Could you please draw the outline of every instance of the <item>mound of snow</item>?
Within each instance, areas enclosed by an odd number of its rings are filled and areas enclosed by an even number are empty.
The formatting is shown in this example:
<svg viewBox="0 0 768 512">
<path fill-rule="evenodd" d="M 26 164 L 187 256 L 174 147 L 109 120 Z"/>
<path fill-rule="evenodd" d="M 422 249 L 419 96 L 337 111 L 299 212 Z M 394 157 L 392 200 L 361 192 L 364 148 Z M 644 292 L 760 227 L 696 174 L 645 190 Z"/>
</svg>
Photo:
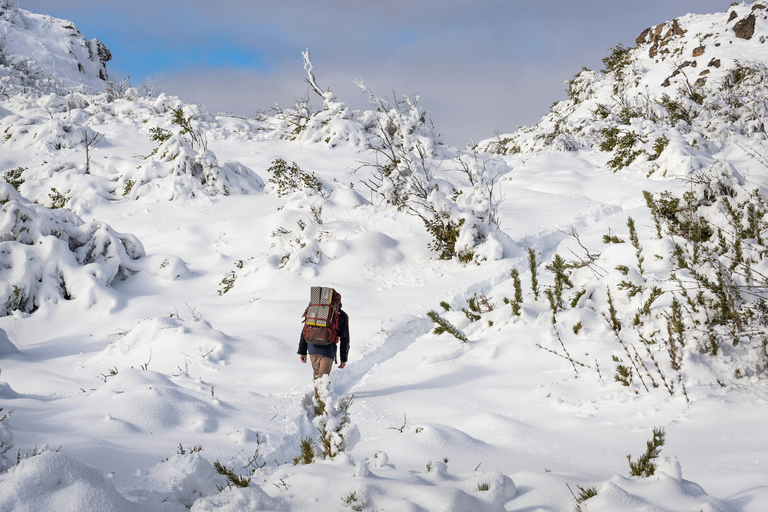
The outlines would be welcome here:
<svg viewBox="0 0 768 512">
<path fill-rule="evenodd" d="M 64 512 L 145 512 L 181 511 L 186 510 L 183 506 L 167 504 L 150 505 L 146 504 L 138 505 L 127 500 L 115 489 L 107 475 L 94 468 L 71 459 L 63 454 L 52 452 L 45 452 L 39 455 L 22 460 L 19 464 L 0 476 L 0 510 L 22 512 L 55 511 Z"/>
<path fill-rule="evenodd" d="M 16 354 L 20 353 L 18 349 L 9 339 L 4 329 L 0 329 L 0 357 L 10 354 Z"/>
<path fill-rule="evenodd" d="M 141 492 L 145 497 L 145 502 L 153 501 L 151 497 L 157 497 L 157 501 L 178 503 L 188 508 L 202 497 L 217 495 L 220 488 L 226 485 L 225 479 L 215 471 L 212 464 L 199 453 L 177 454 L 163 461 L 149 471 L 143 479 L 149 492 Z"/>
<path fill-rule="evenodd" d="M 109 225 L 96 221 L 87 223 L 69 210 L 48 208 L 25 201 L 11 200 L 2 205 L 0 211 L 0 315 L 7 315 L 14 311 L 33 312 L 47 302 L 55 303 L 61 299 L 79 299 L 86 308 L 102 300 L 111 298 L 107 287 L 116 279 L 123 279 L 136 270 L 135 261 L 145 255 L 142 245 L 134 235 L 116 233 Z"/>
<path fill-rule="evenodd" d="M 168 377 L 154 371 L 119 367 L 112 375 L 105 375 L 106 382 L 84 398 L 91 412 L 102 419 L 101 424 L 87 425 L 83 430 L 106 431 L 123 434 L 154 433 L 183 430 L 194 433 L 216 432 L 220 418 L 223 414 L 217 405 L 218 401 L 212 398 L 209 390 L 199 393 L 187 390 L 171 381 Z M 61 415 L 63 421 L 82 422 L 82 410 Z"/>
<path fill-rule="evenodd" d="M 120 331 L 117 339 L 99 354 L 89 359 L 84 365 L 102 368 L 140 367 L 147 364 L 151 369 L 168 375 L 196 373 L 200 371 L 217 371 L 225 364 L 226 356 L 235 340 L 220 331 L 213 329 L 209 323 L 202 319 L 187 321 L 177 318 L 160 317 L 152 319 L 144 320 L 128 331 Z"/>
</svg>

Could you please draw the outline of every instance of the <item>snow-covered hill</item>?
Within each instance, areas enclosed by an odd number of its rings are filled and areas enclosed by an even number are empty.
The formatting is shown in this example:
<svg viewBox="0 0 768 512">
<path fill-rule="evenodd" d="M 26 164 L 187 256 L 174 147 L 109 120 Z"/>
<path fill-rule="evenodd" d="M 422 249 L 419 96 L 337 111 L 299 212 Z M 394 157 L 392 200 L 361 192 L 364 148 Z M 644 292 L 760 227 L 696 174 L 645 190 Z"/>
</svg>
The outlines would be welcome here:
<svg viewBox="0 0 768 512">
<path fill-rule="evenodd" d="M 680 18 L 645 31 L 633 49 L 616 48 L 606 59 L 606 72 L 583 71 L 570 82 L 570 99 L 556 104 L 540 123 L 463 150 L 443 145 L 415 98 L 380 98 L 360 83 L 373 108 L 356 112 L 317 83 L 307 51 L 303 65 L 321 108 L 304 101 L 249 119 L 214 116 L 177 98 L 122 84 L 103 84 L 109 52 L 96 39 L 88 43 L 71 23 L 19 10 L 10 0 L 0 0 L 0 23 L 7 36 L 0 48 L 0 261 L 0 475 L 0 511 L 257 510 L 762 511 L 768 501 L 766 252 L 765 74 L 768 3 L 735 4 L 725 13 Z M 331 285 L 341 292 L 352 330 L 350 363 L 313 388 L 310 371 L 295 355 L 302 317 L 311 285 Z M 326 412 L 314 415 L 320 399 Z"/>
<path fill-rule="evenodd" d="M 14 0 L 0 0 L 0 60 L 4 77 L 12 77 L 21 71 L 43 81 L 50 82 L 50 86 L 59 85 L 70 87 L 85 86 L 95 90 L 103 89 L 108 79 L 106 63 L 111 60 L 111 54 L 107 46 L 98 39 L 87 40 L 72 22 L 45 15 L 37 14 L 18 8 Z"/>
</svg>

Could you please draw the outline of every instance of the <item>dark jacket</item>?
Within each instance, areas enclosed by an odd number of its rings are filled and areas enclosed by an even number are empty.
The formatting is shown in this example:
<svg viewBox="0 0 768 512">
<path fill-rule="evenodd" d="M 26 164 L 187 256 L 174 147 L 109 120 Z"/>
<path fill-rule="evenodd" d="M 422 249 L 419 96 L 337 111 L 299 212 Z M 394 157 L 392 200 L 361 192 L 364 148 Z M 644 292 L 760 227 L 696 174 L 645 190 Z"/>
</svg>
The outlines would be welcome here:
<svg viewBox="0 0 768 512">
<path fill-rule="evenodd" d="M 347 362 L 350 341 L 349 330 L 349 323 L 348 316 L 343 310 L 339 310 L 339 319 L 338 326 L 340 355 L 339 356 L 340 362 Z M 302 333 L 299 343 L 298 352 L 299 355 L 316 354 L 326 356 L 335 360 L 337 352 L 337 344 L 331 344 L 324 346 L 320 346 L 307 343 Z"/>
</svg>

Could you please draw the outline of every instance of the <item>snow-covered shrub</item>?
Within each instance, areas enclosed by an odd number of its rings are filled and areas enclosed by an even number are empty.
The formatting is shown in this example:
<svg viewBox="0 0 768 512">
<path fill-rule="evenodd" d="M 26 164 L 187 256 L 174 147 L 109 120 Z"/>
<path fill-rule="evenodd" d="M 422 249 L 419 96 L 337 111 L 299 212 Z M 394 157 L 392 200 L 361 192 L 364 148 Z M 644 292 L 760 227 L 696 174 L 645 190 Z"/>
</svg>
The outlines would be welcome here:
<svg viewBox="0 0 768 512">
<path fill-rule="evenodd" d="M 296 102 L 293 108 L 283 109 L 278 106 L 273 107 L 273 114 L 265 120 L 270 127 L 269 137 L 308 143 L 326 143 L 330 148 L 344 143 L 359 148 L 364 147 L 368 137 L 365 120 L 366 113 L 351 110 L 345 103 L 337 101 L 330 88 L 324 91 L 317 84 L 308 50 L 302 52 L 307 79 L 310 89 L 322 99 L 323 109 L 316 110 L 312 107 L 308 95 Z"/>
<path fill-rule="evenodd" d="M 616 343 L 614 380 L 634 392 L 656 389 L 689 399 L 685 378 L 705 353 L 714 357 L 709 362 L 714 368 L 716 385 L 723 386 L 737 378 L 765 379 L 768 365 L 768 265 L 765 232 L 768 227 L 768 203 L 758 190 L 749 191 L 744 188 L 745 181 L 729 164 L 717 162 L 707 170 L 692 174 L 689 189 L 681 198 L 669 192 L 644 194 L 651 221 L 645 227 L 628 217 L 627 224 L 629 243 L 613 243 L 618 237 L 607 236 L 604 240 L 608 246 L 601 254 L 588 254 L 580 259 L 565 260 L 557 253 L 546 267 L 553 275 L 544 277 L 555 282 L 546 292 L 555 313 L 569 308 L 590 307 L 604 317 L 607 331 Z M 562 296 L 563 286 L 558 284 L 558 273 L 565 275 L 571 283 L 580 283 L 581 289 L 569 304 Z M 598 272 L 601 276 L 600 283 L 594 279 Z"/>
<path fill-rule="evenodd" d="M 5 423 L 11 413 L 10 411 L 3 412 L 4 408 L 0 408 L 0 473 L 8 469 L 14 463 L 13 458 L 13 453 L 9 454 L 9 453 L 13 447 L 13 435 L 12 433 Z M 5 335 L 4 331 L 0 330 L 0 337 Z"/>
<path fill-rule="evenodd" d="M 627 457 L 630 468 L 630 474 L 633 476 L 650 477 L 656 472 L 656 465 L 653 461 L 659 457 L 661 448 L 665 442 L 665 432 L 663 428 L 654 428 L 651 439 L 647 442 L 646 451 L 633 462 L 630 454 Z"/>
<path fill-rule="evenodd" d="M 25 149 L 34 147 L 50 153 L 64 149 L 70 149 L 79 146 L 82 141 L 82 134 L 78 128 L 68 120 L 50 117 L 46 118 L 41 115 L 33 117 L 25 117 L 18 115 L 10 115 L 0 119 L 0 131 L 5 145 L 14 148 Z"/>
<path fill-rule="evenodd" d="M 27 168 L 20 167 L 8 170 L 4 172 L 3 177 L 6 183 L 10 184 L 14 189 L 18 191 L 20 186 L 24 183 L 25 179 L 21 176 L 26 169 Z"/>
<path fill-rule="evenodd" d="M 33 312 L 46 302 L 75 299 L 84 300 L 86 307 L 94 304 L 114 280 L 125 278 L 137 269 L 135 261 L 144 255 L 143 246 L 133 235 L 116 233 L 110 226 L 98 221 L 87 223 L 69 210 L 61 209 L 54 210 L 17 198 L 6 202 L 0 209 L 0 315 L 7 315 L 14 311 Z"/>
<path fill-rule="evenodd" d="M 234 193 L 248 193 L 261 190 L 264 185 L 262 180 L 252 171 L 238 162 L 225 163 L 220 165 L 212 151 L 201 149 L 197 152 L 181 135 L 174 135 L 166 139 L 138 170 L 124 174 L 118 181 L 117 190 L 126 197 L 134 199 L 141 197 L 157 197 L 167 200 L 204 195 L 228 195 Z"/>
<path fill-rule="evenodd" d="M 439 165 L 435 158 L 446 156 L 425 113 L 418 108 L 418 98 L 383 99 L 376 96 L 359 81 L 358 86 L 368 95 L 371 103 L 376 106 L 376 118 L 368 148 L 377 157 L 371 166 L 372 176 L 363 183 L 385 203 L 420 218 L 433 239 L 429 246 L 443 259 L 457 258 L 463 262 L 498 259 L 504 251 L 494 236 L 496 229 L 496 213 L 500 200 L 495 187 L 497 180 L 508 169 L 504 161 L 474 155 L 456 158 L 456 164 L 467 180 L 467 189 L 437 176 Z"/>
<path fill-rule="evenodd" d="M 318 192 L 322 191 L 323 185 L 314 173 L 308 173 L 303 171 L 295 161 L 289 166 L 284 159 L 278 158 L 272 162 L 272 165 L 266 170 L 271 176 L 269 180 L 269 186 L 266 191 L 269 192 L 274 190 L 276 194 L 280 197 L 298 190 L 303 190 L 305 189 L 314 190 Z"/>
<path fill-rule="evenodd" d="M 197 451 L 193 450 L 189 453 L 178 453 L 161 462 L 151 469 L 144 479 L 152 493 L 156 493 L 160 500 L 178 503 L 188 508 L 192 506 L 201 497 L 216 495 L 221 491 L 217 488 L 225 482 L 217 473 L 212 464 Z"/>
<path fill-rule="evenodd" d="M 329 377 L 325 375 L 315 381 L 315 390 L 314 403 L 318 414 L 312 422 L 319 432 L 319 444 L 324 458 L 334 458 L 342 452 L 350 450 L 358 440 L 359 434 L 356 426 L 350 422 L 349 409 L 352 404 L 353 396 L 336 397 L 332 392 Z"/>
</svg>

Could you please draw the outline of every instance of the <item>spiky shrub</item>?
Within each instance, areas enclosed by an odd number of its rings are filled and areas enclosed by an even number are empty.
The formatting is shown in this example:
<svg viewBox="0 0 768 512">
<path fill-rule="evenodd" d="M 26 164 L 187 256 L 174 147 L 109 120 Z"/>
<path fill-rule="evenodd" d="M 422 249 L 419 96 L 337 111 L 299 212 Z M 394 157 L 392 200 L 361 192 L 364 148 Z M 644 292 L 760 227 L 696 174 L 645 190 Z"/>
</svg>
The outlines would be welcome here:
<svg viewBox="0 0 768 512">
<path fill-rule="evenodd" d="M 580 504 L 589 499 L 598 495 L 597 488 L 594 486 L 586 488 L 577 485 L 579 492 L 577 498 L 577 502 Z"/>
<path fill-rule="evenodd" d="M 230 273 L 225 276 L 219 283 L 221 287 L 218 291 L 219 296 L 223 295 L 234 287 L 237 276 L 236 271 L 230 271 Z"/>
<path fill-rule="evenodd" d="M 251 477 L 238 475 L 233 468 L 230 468 L 221 464 L 219 460 L 216 460 L 213 465 L 215 471 L 225 477 L 228 487 L 236 487 L 243 488 L 248 487 L 251 481 Z"/>
<path fill-rule="evenodd" d="M 130 193 L 132 189 L 135 184 L 135 180 L 129 179 L 125 181 L 123 188 L 122 195 L 127 197 Z"/>
<path fill-rule="evenodd" d="M 665 440 L 665 432 L 663 428 L 659 427 L 653 429 L 652 438 L 646 443 L 646 451 L 633 463 L 631 455 L 627 455 L 630 468 L 630 476 L 650 477 L 655 473 L 656 467 L 654 460 L 658 458 L 661 448 L 664 444 Z"/>
<path fill-rule="evenodd" d="M 617 382 L 626 387 L 628 387 L 633 383 L 633 378 L 632 369 L 623 364 L 623 360 L 617 356 L 612 356 L 613 361 L 617 363 L 616 369 L 616 373 L 614 375 L 614 381 Z"/>
<path fill-rule="evenodd" d="M 357 512 L 362 512 L 365 508 L 365 503 L 362 497 L 358 496 L 356 492 L 352 491 L 346 496 L 342 498 L 342 505 L 351 509 Z"/>
<path fill-rule="evenodd" d="M 290 166 L 281 157 L 272 162 L 272 164 L 267 170 L 271 175 L 269 182 L 275 185 L 278 197 L 300 190 L 308 189 L 318 191 L 322 191 L 322 184 L 314 173 L 307 173 L 302 170 L 295 161 Z"/>
<path fill-rule="evenodd" d="M 570 280 L 568 268 L 566 261 L 557 253 L 545 268 L 554 274 L 554 285 L 546 290 L 545 293 L 549 302 L 553 314 L 552 318 L 554 324 L 557 313 L 564 309 L 563 291 L 567 288 L 574 288 Z"/>
<path fill-rule="evenodd" d="M 510 273 L 513 280 L 513 284 L 515 292 L 514 296 L 514 300 L 510 301 L 511 300 L 505 298 L 505 302 L 511 305 L 513 314 L 516 316 L 520 316 L 521 312 L 521 305 L 523 301 L 523 295 L 522 286 L 519 274 L 519 272 L 516 268 L 512 269 Z"/>
<path fill-rule="evenodd" d="M 537 266 L 538 267 L 536 251 L 534 249 L 529 247 L 528 250 L 528 264 L 529 270 L 531 274 L 531 287 L 534 295 L 534 299 L 538 300 L 539 295 L 538 278 Z"/>
<path fill-rule="evenodd" d="M 150 138 L 151 141 L 160 142 L 165 142 L 170 139 L 173 134 L 171 131 L 158 127 L 149 128 Z M 181 117 L 183 120 L 183 113 Z"/>
<path fill-rule="evenodd" d="M 634 219 L 631 217 L 627 217 L 627 225 L 629 230 L 629 234 L 630 240 L 636 252 L 637 266 L 642 275 L 644 271 L 643 265 L 644 259 L 642 252 L 642 247 L 641 247 L 635 226 Z"/>
<path fill-rule="evenodd" d="M 311 436 L 301 437 L 300 444 L 300 454 L 293 458 L 293 464 L 298 465 L 311 464 L 315 461 L 316 448 L 314 439 Z"/>
<path fill-rule="evenodd" d="M 457 339 L 464 343 L 467 343 L 467 339 L 463 332 L 462 332 L 454 326 L 447 320 L 439 315 L 435 310 L 430 310 L 426 315 L 436 324 L 437 324 L 433 331 L 437 335 L 447 332 L 453 335 Z"/>
</svg>

